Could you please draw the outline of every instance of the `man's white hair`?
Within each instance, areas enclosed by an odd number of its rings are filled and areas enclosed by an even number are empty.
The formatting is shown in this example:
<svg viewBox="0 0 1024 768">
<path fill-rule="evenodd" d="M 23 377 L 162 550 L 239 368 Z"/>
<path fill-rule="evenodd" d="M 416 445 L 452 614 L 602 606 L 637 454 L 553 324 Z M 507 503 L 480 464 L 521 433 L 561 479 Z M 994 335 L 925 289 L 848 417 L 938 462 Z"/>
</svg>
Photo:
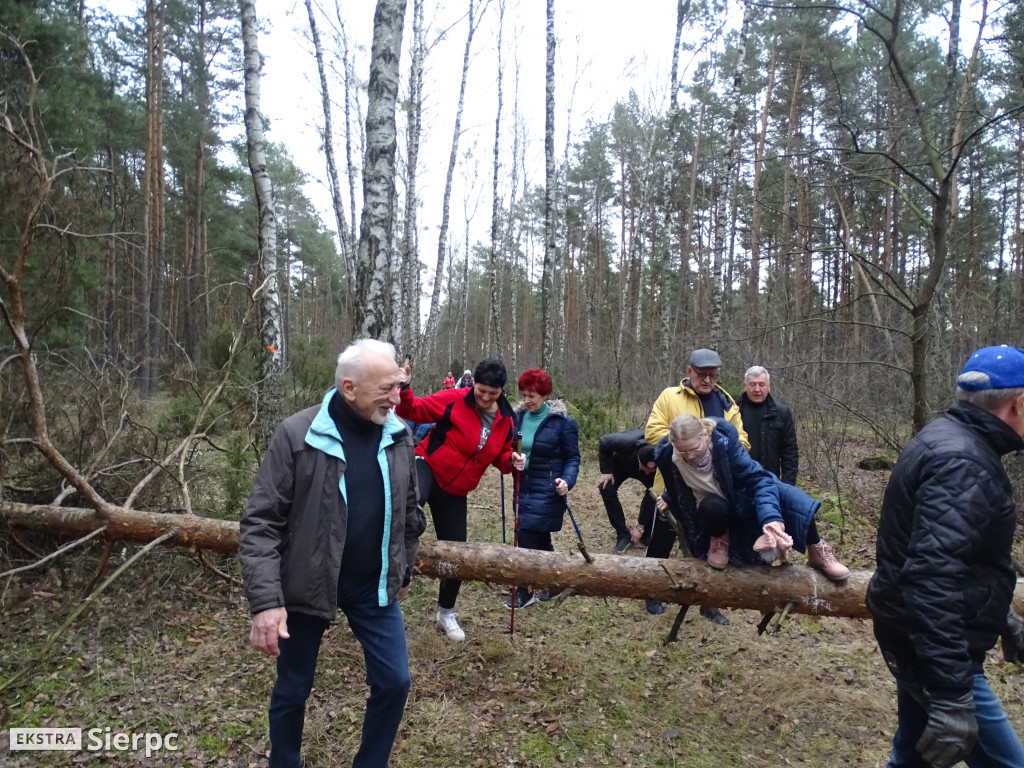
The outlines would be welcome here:
<svg viewBox="0 0 1024 768">
<path fill-rule="evenodd" d="M 392 360 L 396 360 L 396 352 L 394 346 L 390 343 L 368 338 L 353 341 L 338 357 L 335 378 L 335 387 L 340 390 L 344 379 L 348 378 L 358 382 L 362 379 L 365 369 L 367 360 L 374 357 L 387 357 Z"/>
<path fill-rule="evenodd" d="M 744 383 L 751 377 L 765 375 L 767 383 L 770 383 L 770 375 L 766 369 L 762 366 L 754 365 L 747 369 L 744 375 Z"/>
<path fill-rule="evenodd" d="M 1024 388 L 985 389 L 972 391 L 957 387 L 957 399 L 968 402 L 990 412 L 998 410 L 1004 403 L 1017 397 L 1024 393 Z M 968 371 L 958 376 L 958 381 L 964 383 L 988 383 L 990 374 L 980 371 Z"/>
</svg>

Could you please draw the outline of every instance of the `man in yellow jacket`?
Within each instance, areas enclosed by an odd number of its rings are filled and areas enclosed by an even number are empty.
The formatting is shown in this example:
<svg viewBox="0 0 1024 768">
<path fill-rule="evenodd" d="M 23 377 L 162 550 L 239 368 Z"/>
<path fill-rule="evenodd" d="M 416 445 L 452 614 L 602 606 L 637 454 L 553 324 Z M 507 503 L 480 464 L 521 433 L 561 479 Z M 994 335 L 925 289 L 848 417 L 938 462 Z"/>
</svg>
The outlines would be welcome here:
<svg viewBox="0 0 1024 768">
<path fill-rule="evenodd" d="M 668 433 L 670 425 L 678 415 L 691 414 L 698 418 L 719 417 L 736 426 L 741 444 L 749 451 L 750 445 L 737 403 L 725 389 L 716 384 L 723 364 L 718 353 L 710 349 L 703 348 L 692 351 L 686 371 L 687 375 L 677 386 L 664 389 L 655 402 L 645 428 L 645 441 L 654 446 Z M 675 535 L 667 522 L 655 515 L 647 557 L 668 558 L 675 541 Z M 717 609 L 702 607 L 701 614 L 716 624 L 729 625 L 728 620 Z M 646 607 L 648 612 L 657 615 L 664 612 L 664 606 L 658 601 L 647 600 Z M 664 481 L 659 471 L 654 481 L 653 492 L 659 496 L 664 490 Z"/>
<path fill-rule="evenodd" d="M 740 441 L 749 452 L 750 446 L 748 437 L 743 427 L 739 407 L 731 395 L 723 388 L 717 385 L 722 363 L 718 353 L 713 350 L 704 348 L 692 351 L 686 372 L 687 376 L 676 386 L 664 389 L 655 402 L 645 428 L 645 440 L 655 446 L 669 431 L 669 427 L 674 418 L 683 414 L 692 414 L 698 418 L 719 417 L 733 424 L 738 429 Z M 656 481 L 655 490 L 659 491 L 659 485 Z"/>
</svg>

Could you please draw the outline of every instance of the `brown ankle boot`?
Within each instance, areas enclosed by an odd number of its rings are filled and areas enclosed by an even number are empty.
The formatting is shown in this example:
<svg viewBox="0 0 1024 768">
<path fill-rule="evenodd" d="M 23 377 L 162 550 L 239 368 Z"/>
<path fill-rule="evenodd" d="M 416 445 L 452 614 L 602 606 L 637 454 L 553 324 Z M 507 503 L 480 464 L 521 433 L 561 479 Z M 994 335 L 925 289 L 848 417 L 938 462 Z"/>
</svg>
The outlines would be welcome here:
<svg viewBox="0 0 1024 768">
<path fill-rule="evenodd" d="M 711 537 L 709 551 L 707 557 L 707 563 L 712 567 L 720 570 L 726 568 L 729 562 L 729 534 L 727 531 L 722 537 Z"/>
<path fill-rule="evenodd" d="M 832 581 L 841 582 L 846 580 L 850 574 L 850 570 L 836 559 L 831 547 L 823 540 L 807 546 L 808 565 L 820 571 Z"/>
</svg>

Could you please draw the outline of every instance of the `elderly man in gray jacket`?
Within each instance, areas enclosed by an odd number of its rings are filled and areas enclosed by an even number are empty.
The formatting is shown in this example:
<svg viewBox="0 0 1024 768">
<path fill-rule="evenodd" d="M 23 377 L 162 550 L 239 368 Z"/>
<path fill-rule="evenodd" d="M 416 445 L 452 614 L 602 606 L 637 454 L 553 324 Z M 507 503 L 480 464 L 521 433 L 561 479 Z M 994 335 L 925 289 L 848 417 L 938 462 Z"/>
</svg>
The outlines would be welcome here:
<svg viewBox="0 0 1024 768">
<path fill-rule="evenodd" d="M 322 636 L 340 607 L 364 652 L 370 693 L 364 717 L 361 745 L 352 762 L 353 768 L 386 768 L 411 684 L 399 592 L 409 583 L 419 537 L 425 529 L 425 517 L 418 507 L 413 442 L 407 426 L 390 410 L 398 401 L 401 376 L 392 345 L 364 338 L 351 345 L 339 355 L 334 385 L 320 404 L 285 419 L 275 432 L 259 470 L 241 521 L 239 550 L 245 592 L 253 615 L 249 642 L 258 650 L 277 659 L 277 679 L 271 696 L 269 719 L 271 768 L 299 767 L 305 705 L 312 688 Z"/>
</svg>

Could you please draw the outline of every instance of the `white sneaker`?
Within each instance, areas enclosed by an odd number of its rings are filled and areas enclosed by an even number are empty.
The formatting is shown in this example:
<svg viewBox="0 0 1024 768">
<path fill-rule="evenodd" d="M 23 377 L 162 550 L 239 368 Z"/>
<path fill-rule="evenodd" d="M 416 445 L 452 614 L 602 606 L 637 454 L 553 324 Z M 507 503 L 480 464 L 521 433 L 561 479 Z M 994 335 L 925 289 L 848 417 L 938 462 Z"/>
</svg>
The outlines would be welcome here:
<svg viewBox="0 0 1024 768">
<path fill-rule="evenodd" d="M 450 639 L 454 641 L 465 641 L 465 633 L 459 625 L 456 620 L 457 613 L 450 609 L 447 610 L 439 609 L 436 615 L 436 621 L 437 625 L 446 635 Z"/>
</svg>

